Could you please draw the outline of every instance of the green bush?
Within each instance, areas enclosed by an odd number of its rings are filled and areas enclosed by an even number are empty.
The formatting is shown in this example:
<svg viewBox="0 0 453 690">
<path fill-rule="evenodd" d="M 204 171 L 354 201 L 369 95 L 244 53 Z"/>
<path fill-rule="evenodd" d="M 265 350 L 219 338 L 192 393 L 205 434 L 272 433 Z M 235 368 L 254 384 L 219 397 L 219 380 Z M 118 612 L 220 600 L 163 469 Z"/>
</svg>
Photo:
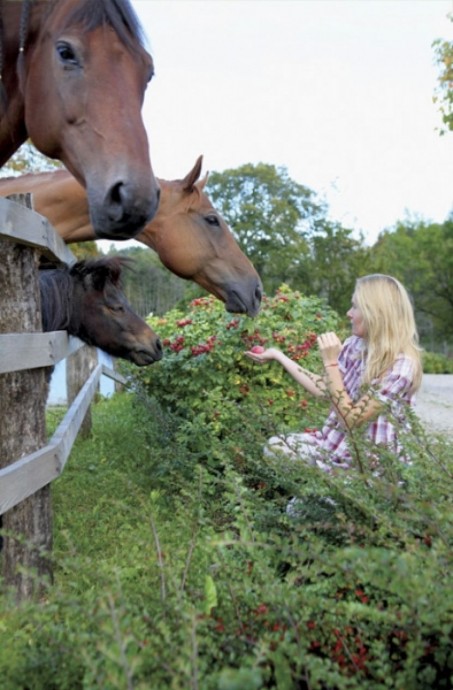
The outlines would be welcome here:
<svg viewBox="0 0 453 690">
<path fill-rule="evenodd" d="M 339 329 L 339 318 L 321 299 L 302 296 L 283 285 L 273 298 L 265 298 L 260 315 L 255 320 L 227 314 L 222 303 L 210 296 L 193 300 L 187 313 L 172 309 L 164 318 L 152 317 L 149 324 L 162 336 L 166 354 L 160 363 L 139 371 L 134 368 L 134 378 L 166 409 L 192 422 L 200 422 L 206 425 L 206 430 L 221 435 L 230 430 L 232 424 L 251 416 L 271 416 L 276 426 L 300 429 L 314 424 L 319 417 L 319 407 L 309 400 L 301 387 L 291 381 L 280 365 L 274 363 L 261 366 L 251 362 L 243 353 L 255 345 L 278 347 L 304 367 L 316 372 L 321 365 L 315 338 L 319 333 Z"/>
<path fill-rule="evenodd" d="M 187 421 L 163 411 L 155 401 L 120 395 L 93 407 L 93 437 L 78 441 L 62 476 L 52 485 L 55 510 L 55 581 L 42 601 L 19 605 L 5 595 L 0 600 L 0 690 L 149 690 L 235 690 L 390 690 L 446 690 L 451 687 L 453 612 L 451 581 L 452 512 L 451 507 L 452 448 L 440 439 L 417 435 L 412 440 L 413 465 L 404 469 L 401 483 L 394 479 L 395 460 L 384 458 L 386 473 L 380 477 L 351 474 L 348 483 L 297 463 L 264 461 L 246 420 L 222 440 L 212 434 L 213 448 L 224 468 L 211 467 L 184 439 Z M 304 500 L 300 518 L 288 518 L 284 508 L 292 492 Z M 195 440 L 206 435 L 205 425 L 194 423 L 190 430 Z M 236 463 L 235 448 L 243 447 L 243 463 Z M 335 498 L 335 505 L 320 501 L 320 493 Z"/>
<path fill-rule="evenodd" d="M 423 360 L 423 371 L 427 374 L 453 374 L 453 358 L 447 356 L 439 353 L 423 352 L 422 358 Z"/>
</svg>

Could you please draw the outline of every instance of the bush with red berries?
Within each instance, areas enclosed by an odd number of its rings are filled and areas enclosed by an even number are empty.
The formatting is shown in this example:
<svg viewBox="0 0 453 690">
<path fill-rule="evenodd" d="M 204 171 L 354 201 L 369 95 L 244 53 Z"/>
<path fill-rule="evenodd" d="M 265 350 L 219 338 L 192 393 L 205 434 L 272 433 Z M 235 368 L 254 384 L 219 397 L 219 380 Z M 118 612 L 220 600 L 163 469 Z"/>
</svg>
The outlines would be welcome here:
<svg viewBox="0 0 453 690">
<path fill-rule="evenodd" d="M 221 434 L 228 432 L 230 425 L 251 417 L 271 418 L 276 427 L 300 430 L 314 425 L 325 413 L 325 405 L 320 409 L 277 363 L 255 364 L 243 354 L 254 346 L 277 347 L 302 366 L 312 371 L 321 369 L 316 340 L 318 333 L 339 329 L 339 318 L 320 298 L 306 297 L 283 285 L 273 297 L 265 297 L 259 314 L 255 319 L 227 313 L 222 302 L 212 297 L 202 297 L 192 301 L 185 313 L 176 308 L 162 317 L 152 317 L 147 321 L 161 337 L 164 345 L 164 358 L 158 363 L 141 370 L 134 369 L 134 377 L 164 408 L 189 420 L 196 418 L 207 426 L 210 432 Z"/>
</svg>

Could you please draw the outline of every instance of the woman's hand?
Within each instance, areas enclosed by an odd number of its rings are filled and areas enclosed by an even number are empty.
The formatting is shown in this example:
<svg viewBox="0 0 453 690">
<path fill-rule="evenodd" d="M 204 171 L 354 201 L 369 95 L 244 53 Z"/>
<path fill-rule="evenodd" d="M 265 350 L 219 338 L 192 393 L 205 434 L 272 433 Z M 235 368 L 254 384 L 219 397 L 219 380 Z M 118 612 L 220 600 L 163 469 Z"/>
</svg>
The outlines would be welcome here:
<svg viewBox="0 0 453 690">
<path fill-rule="evenodd" d="M 332 364 L 336 364 L 338 360 L 338 357 L 342 348 L 342 344 L 337 335 L 333 332 L 329 332 L 318 336 L 317 340 L 319 349 L 325 367 Z"/>
<path fill-rule="evenodd" d="M 258 353 L 251 350 L 245 352 L 244 354 L 249 358 L 258 363 L 262 363 L 270 361 L 277 359 L 278 355 L 281 352 L 275 348 L 268 348 L 263 351 Z"/>
</svg>

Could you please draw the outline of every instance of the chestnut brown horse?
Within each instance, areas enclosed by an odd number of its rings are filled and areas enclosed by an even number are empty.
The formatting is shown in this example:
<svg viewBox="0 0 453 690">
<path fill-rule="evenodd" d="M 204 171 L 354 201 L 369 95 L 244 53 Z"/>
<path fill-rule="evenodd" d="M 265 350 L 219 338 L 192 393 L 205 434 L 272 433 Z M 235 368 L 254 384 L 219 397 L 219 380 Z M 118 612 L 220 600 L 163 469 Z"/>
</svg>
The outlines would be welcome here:
<svg viewBox="0 0 453 690">
<path fill-rule="evenodd" d="M 86 189 L 92 225 L 97 238 L 124 239 L 134 237 L 153 216 L 157 210 L 159 189 L 151 167 L 147 136 L 141 114 L 145 89 L 153 73 L 152 57 L 144 49 L 139 22 L 128 0 L 10 0 L 0 3 L 0 70 L 2 102 L 0 106 L 0 165 L 4 164 L 28 137 L 43 154 L 59 159 Z"/>
<path fill-rule="evenodd" d="M 161 191 L 160 203 L 156 215 L 136 238 L 140 242 L 155 250 L 163 264 L 171 271 L 180 277 L 194 281 L 224 302 L 228 311 L 255 316 L 259 311 L 262 294 L 262 287 L 258 274 L 249 260 L 240 249 L 228 225 L 212 204 L 204 189 L 208 177 L 199 180 L 203 160 L 201 155 L 185 179 L 170 181 L 159 179 Z M 58 170 L 50 173 L 29 174 L 14 178 L 0 179 L 0 196 L 29 192 L 33 194 L 34 209 L 49 220 L 66 243 L 94 240 L 95 236 L 90 222 L 85 191 L 67 171 Z"/>
<path fill-rule="evenodd" d="M 131 308 L 121 288 L 120 280 L 121 272 L 126 260 L 116 257 L 104 257 L 100 259 L 80 261 L 68 267 L 40 270 L 39 275 L 43 331 L 67 330 L 69 334 L 78 337 L 89 345 L 93 345 L 114 356 L 134 362 L 137 366 L 145 366 L 162 359 L 162 346 L 158 337 L 152 330 Z"/>
</svg>

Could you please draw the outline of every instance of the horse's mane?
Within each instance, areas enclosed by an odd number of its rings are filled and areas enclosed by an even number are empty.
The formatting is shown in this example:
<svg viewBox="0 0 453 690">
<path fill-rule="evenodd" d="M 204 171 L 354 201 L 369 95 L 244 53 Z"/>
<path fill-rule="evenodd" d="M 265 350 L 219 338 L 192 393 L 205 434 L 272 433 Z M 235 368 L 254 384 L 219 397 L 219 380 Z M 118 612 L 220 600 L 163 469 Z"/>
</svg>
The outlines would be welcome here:
<svg viewBox="0 0 453 690">
<path fill-rule="evenodd" d="M 72 265 L 58 268 L 40 270 L 39 276 L 41 297 L 41 307 L 43 330 L 45 332 L 56 330 L 67 330 L 73 318 L 76 305 L 74 301 L 75 288 L 77 284 L 82 284 L 89 288 L 102 290 L 108 281 L 119 288 L 122 268 L 130 265 L 131 259 L 126 257 L 114 256 L 79 261 Z"/>
<path fill-rule="evenodd" d="M 67 21 L 67 25 L 76 24 L 80 24 L 86 31 L 90 31 L 102 25 L 110 25 L 117 34 L 120 39 L 129 49 L 133 50 L 137 43 L 142 47 L 144 44 L 144 35 L 142 27 L 134 10 L 128 0 L 86 0 L 68 14 Z"/>
<path fill-rule="evenodd" d="M 73 294 L 74 282 L 70 275 L 68 268 L 49 269 L 40 270 L 39 277 L 41 300 L 42 327 L 44 332 L 59 330 L 66 330 L 70 324 L 73 301 Z"/>
<path fill-rule="evenodd" d="M 95 289 L 100 289 L 99 284 L 104 285 L 107 281 L 116 286 L 121 286 L 121 275 L 123 268 L 128 267 L 134 262 L 130 258 L 122 256 L 111 256 L 79 261 L 72 265 L 69 269 L 70 275 L 77 278 L 82 281 L 89 277 L 91 278 Z"/>
</svg>

